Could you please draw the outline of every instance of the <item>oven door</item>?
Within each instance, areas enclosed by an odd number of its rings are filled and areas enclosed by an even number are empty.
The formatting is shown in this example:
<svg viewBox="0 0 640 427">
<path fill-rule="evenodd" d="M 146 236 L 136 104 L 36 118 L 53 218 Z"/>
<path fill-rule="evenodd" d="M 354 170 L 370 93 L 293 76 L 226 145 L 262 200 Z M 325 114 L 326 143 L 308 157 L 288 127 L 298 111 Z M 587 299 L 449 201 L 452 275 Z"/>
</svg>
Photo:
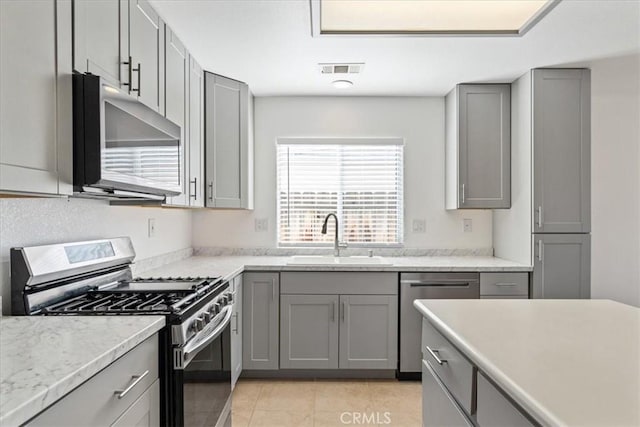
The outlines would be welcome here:
<svg viewBox="0 0 640 427">
<path fill-rule="evenodd" d="M 176 406 L 174 414 L 174 425 L 190 427 L 208 427 L 231 426 L 231 375 L 230 352 L 230 320 L 232 311 L 230 306 L 223 310 L 220 322 L 209 329 L 205 328 L 202 335 L 188 342 L 185 346 L 176 348 L 178 352 L 174 351 L 174 355 L 181 353 L 183 369 L 174 369 L 174 402 Z"/>
</svg>

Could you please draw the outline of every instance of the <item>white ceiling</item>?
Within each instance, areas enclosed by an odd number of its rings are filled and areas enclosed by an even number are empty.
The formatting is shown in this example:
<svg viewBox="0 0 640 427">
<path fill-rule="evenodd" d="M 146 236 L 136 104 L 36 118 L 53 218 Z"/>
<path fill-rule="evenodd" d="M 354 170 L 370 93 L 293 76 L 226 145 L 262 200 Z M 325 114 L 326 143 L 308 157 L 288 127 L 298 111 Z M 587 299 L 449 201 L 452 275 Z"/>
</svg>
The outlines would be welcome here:
<svg viewBox="0 0 640 427">
<path fill-rule="evenodd" d="M 510 82 L 531 68 L 569 64 L 588 65 L 591 60 L 640 53 L 640 0 L 564 0 L 523 37 L 418 37 L 396 36 L 311 36 L 310 2 L 306 0 L 151 0 L 154 6 L 206 70 L 247 82 L 256 96 L 287 95 L 392 95 L 407 96 L 444 95 L 458 82 Z M 337 78 L 320 74 L 317 64 L 329 62 L 365 62 L 363 74 L 353 77 L 354 86 L 348 89 L 336 89 L 329 83 Z"/>
</svg>

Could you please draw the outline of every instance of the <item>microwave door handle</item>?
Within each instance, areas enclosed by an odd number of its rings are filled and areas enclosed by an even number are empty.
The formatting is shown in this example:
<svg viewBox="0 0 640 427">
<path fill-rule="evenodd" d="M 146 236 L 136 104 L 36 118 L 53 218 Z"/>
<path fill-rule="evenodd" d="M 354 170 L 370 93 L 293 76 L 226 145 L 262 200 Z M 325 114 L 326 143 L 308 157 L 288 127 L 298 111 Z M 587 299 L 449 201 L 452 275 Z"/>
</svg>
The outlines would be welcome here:
<svg viewBox="0 0 640 427">
<path fill-rule="evenodd" d="M 184 362 L 185 369 L 198 352 L 215 340 L 217 338 L 218 338 L 225 328 L 229 325 L 232 315 L 232 311 L 231 306 L 227 306 L 222 310 L 226 311 L 223 321 L 205 338 L 202 339 L 191 347 L 188 343 L 183 350 Z"/>
</svg>

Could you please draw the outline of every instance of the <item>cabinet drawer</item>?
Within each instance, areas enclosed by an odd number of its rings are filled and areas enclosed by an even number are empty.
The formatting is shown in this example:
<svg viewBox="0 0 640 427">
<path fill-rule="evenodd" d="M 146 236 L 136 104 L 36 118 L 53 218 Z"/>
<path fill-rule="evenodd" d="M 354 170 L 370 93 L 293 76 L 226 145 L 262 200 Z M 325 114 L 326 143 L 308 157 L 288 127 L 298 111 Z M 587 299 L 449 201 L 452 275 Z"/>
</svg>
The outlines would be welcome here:
<svg viewBox="0 0 640 427">
<path fill-rule="evenodd" d="M 342 294 L 363 295 L 398 295 L 398 273 L 373 272 L 284 272 L 280 274 L 281 284 L 281 294 L 293 294 L 338 295 Z"/>
<path fill-rule="evenodd" d="M 27 424 L 31 426 L 91 426 L 95 427 L 111 425 L 117 419 L 158 379 L 158 335 L 156 334 L 137 346 L 50 407 Z M 141 375 L 147 372 L 123 397 L 119 398 L 115 391 L 121 391 L 132 385 L 135 380 L 133 377 Z"/>
<path fill-rule="evenodd" d="M 473 367 L 452 344 L 448 341 L 425 319 L 423 319 L 422 345 L 423 359 L 427 361 L 437 375 L 460 405 L 470 415 L 472 407 Z"/>
<path fill-rule="evenodd" d="M 472 423 L 460 408 L 433 371 L 429 363 L 422 359 L 422 426 L 427 427 L 435 426 L 462 427 L 473 426 Z"/>
<path fill-rule="evenodd" d="M 493 295 L 497 296 L 504 295 L 509 295 L 528 296 L 529 284 L 529 274 L 525 272 L 523 273 L 480 273 L 480 295 Z"/>
<path fill-rule="evenodd" d="M 479 426 L 504 427 L 509 427 L 532 426 L 534 425 L 497 389 L 480 373 L 477 379 L 477 410 L 476 419 Z"/>
</svg>

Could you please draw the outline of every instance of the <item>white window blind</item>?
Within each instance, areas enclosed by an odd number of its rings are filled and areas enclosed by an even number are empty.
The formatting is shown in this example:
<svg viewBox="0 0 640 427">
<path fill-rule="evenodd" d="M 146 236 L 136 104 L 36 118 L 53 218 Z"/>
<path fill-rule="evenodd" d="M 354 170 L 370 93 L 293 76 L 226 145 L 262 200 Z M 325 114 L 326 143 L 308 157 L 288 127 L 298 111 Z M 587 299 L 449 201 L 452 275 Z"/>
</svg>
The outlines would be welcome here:
<svg viewBox="0 0 640 427">
<path fill-rule="evenodd" d="M 279 141 L 277 149 L 278 191 L 278 241 L 281 246 L 332 246 L 334 235 L 334 220 L 330 219 L 327 235 L 321 235 L 322 222 L 328 213 L 335 212 L 340 220 L 339 233 L 341 240 L 355 246 L 380 246 L 401 244 L 403 237 L 403 147 L 400 139 L 383 140 L 334 143 L 325 141 L 316 143 L 286 142 Z"/>
</svg>

